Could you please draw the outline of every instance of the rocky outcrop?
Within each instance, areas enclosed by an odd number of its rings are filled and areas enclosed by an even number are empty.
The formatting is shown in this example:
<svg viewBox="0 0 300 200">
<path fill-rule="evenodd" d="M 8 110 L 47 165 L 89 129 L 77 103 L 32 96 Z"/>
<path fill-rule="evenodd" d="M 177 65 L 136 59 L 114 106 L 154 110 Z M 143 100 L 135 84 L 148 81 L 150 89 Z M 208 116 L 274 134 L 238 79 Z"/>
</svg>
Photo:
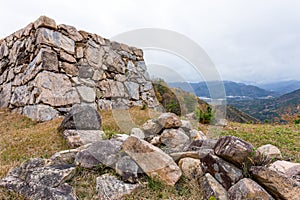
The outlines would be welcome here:
<svg viewBox="0 0 300 200">
<path fill-rule="evenodd" d="M 127 108 L 133 106 L 141 106 L 145 103 L 149 107 L 155 107 L 158 105 L 153 88 L 147 73 L 142 50 L 115 42 L 110 41 L 95 34 L 88 33 L 84 31 L 77 31 L 74 27 L 67 25 L 57 25 L 54 20 L 44 16 L 42 16 L 33 23 L 5 38 L 0 41 L 0 107 L 5 108 L 9 108 L 14 111 L 21 113 L 33 119 L 40 121 L 46 121 L 54 118 L 69 111 L 69 108 L 76 104 L 91 104 L 94 108 L 107 109 Z"/>
</svg>

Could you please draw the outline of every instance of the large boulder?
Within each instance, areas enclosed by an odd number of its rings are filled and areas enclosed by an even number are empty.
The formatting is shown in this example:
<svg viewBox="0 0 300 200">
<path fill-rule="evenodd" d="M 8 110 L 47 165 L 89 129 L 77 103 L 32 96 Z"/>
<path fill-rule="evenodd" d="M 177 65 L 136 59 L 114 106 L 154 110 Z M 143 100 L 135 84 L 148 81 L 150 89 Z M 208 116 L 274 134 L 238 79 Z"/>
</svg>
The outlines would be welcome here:
<svg viewBox="0 0 300 200">
<path fill-rule="evenodd" d="M 99 113 L 92 107 L 87 105 L 75 105 L 70 112 L 66 115 L 59 128 L 60 131 L 72 129 L 83 130 L 100 130 L 101 126 L 101 117 Z"/>
<path fill-rule="evenodd" d="M 243 199 L 252 200 L 261 199 L 274 200 L 274 199 L 271 195 L 267 193 L 267 191 L 254 181 L 248 178 L 244 178 L 237 183 L 228 190 L 228 194 L 229 200 L 245 200 Z"/>
<path fill-rule="evenodd" d="M 164 128 L 166 129 L 173 128 L 179 128 L 182 124 L 182 123 L 180 119 L 176 114 L 172 113 L 164 113 L 160 115 L 157 120 L 160 125 Z"/>
<path fill-rule="evenodd" d="M 179 179 L 181 177 L 182 173 L 180 169 L 173 160 L 173 159 L 157 147 L 154 146 L 147 142 L 136 137 L 131 136 L 126 139 L 122 145 L 122 149 L 137 163 L 140 167 L 150 178 L 157 179 L 163 183 L 167 185 L 174 186 Z"/>
<path fill-rule="evenodd" d="M 86 149 L 80 152 L 76 155 L 76 165 L 79 165 L 83 167 L 90 168 L 96 167 L 97 165 L 101 164 L 114 169 L 116 164 L 120 158 L 121 156 L 120 149 L 121 151 L 121 144 L 123 143 L 117 140 L 102 140 L 98 142 L 96 142 L 91 145 Z"/>
<path fill-rule="evenodd" d="M 160 137 L 160 142 L 164 145 L 163 150 L 168 153 L 178 152 L 182 151 L 189 142 L 189 138 L 182 130 L 178 129 L 167 129 L 165 130 L 164 130 Z"/>
<path fill-rule="evenodd" d="M 156 120 L 150 119 L 151 120 L 147 120 L 142 126 L 142 130 L 144 131 L 146 138 L 150 138 L 156 135 L 161 133 L 163 129 L 163 128 Z"/>
<path fill-rule="evenodd" d="M 239 166 L 242 166 L 242 163 L 246 161 L 249 157 L 251 157 L 254 151 L 254 149 L 252 145 L 236 137 L 232 136 L 226 136 L 219 139 L 214 148 L 215 154 L 222 158 Z"/>
<path fill-rule="evenodd" d="M 25 162 L 19 167 L 9 172 L 8 176 L 4 178 L 0 181 L 0 186 L 1 186 L 21 194 L 27 198 L 36 200 L 43 199 L 51 200 L 52 199 L 75 200 L 76 196 L 73 189 L 65 182 L 73 177 L 75 173 L 75 166 L 64 164 L 51 164 L 50 160 L 42 159 L 31 159 Z"/>
<path fill-rule="evenodd" d="M 205 174 L 205 175 L 198 180 L 198 182 L 202 191 L 203 191 L 203 195 L 204 195 L 202 199 L 208 200 L 213 199 L 224 200 L 228 200 L 228 196 L 227 192 L 221 184 L 216 180 L 208 173 Z"/>
<path fill-rule="evenodd" d="M 294 179 L 300 182 L 300 163 L 295 163 L 287 161 L 277 160 L 279 161 L 276 161 L 269 166 L 269 169 L 277 171 L 282 173 L 289 177 Z"/>
<path fill-rule="evenodd" d="M 199 159 L 192 158 L 188 157 L 181 159 L 180 160 L 178 164 L 183 173 L 184 176 L 190 180 L 197 180 L 198 178 L 203 176 L 204 174 L 201 167 L 201 163 Z"/>
<path fill-rule="evenodd" d="M 280 150 L 275 146 L 270 144 L 265 144 L 267 145 L 259 146 L 261 147 L 257 148 L 257 152 L 258 152 L 263 155 L 266 156 L 271 159 L 281 159 L 282 157 Z"/>
<path fill-rule="evenodd" d="M 117 179 L 117 177 L 108 174 L 104 174 L 96 179 L 96 192 L 97 190 L 98 199 L 103 200 L 117 200 L 124 199 L 126 194 L 127 195 L 133 192 L 137 189 L 141 187 L 141 185 L 140 184 L 136 184 L 124 183 L 124 182 Z"/>
<path fill-rule="evenodd" d="M 251 167 L 250 171 L 253 176 L 254 180 L 255 180 L 261 185 L 272 195 L 276 198 L 278 199 L 289 200 L 299 200 L 300 198 L 300 183 L 290 178 L 289 178 L 282 173 L 266 168 L 268 167 L 257 166 L 253 166 L 255 167 Z"/>
<path fill-rule="evenodd" d="M 63 132 L 63 136 L 67 142 L 68 145 L 73 148 L 76 147 L 77 147 L 91 143 L 93 143 L 101 140 L 106 138 L 106 136 L 104 132 L 99 130 L 66 130 Z"/>
<path fill-rule="evenodd" d="M 208 155 L 202 158 L 201 159 L 203 169 L 206 173 L 210 173 L 219 183 L 221 183 L 223 187 L 227 190 L 233 185 L 241 179 L 243 178 L 243 174 L 241 170 L 233 165 L 214 155 L 208 154 Z"/>
</svg>

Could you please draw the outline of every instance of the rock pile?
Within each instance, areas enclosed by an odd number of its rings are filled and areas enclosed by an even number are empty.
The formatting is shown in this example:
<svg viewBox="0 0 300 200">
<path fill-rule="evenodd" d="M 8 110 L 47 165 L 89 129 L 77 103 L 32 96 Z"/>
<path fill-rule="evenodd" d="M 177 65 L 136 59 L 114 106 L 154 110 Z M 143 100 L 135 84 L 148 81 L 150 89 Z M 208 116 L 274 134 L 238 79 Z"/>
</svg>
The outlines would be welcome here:
<svg viewBox="0 0 300 200">
<path fill-rule="evenodd" d="M 147 73 L 142 50 L 115 42 L 110 41 L 95 34 L 88 33 L 84 31 L 77 31 L 74 27 L 66 25 L 57 25 L 55 21 L 45 16 L 42 16 L 33 23 L 5 38 L 0 41 L 0 107 L 7 108 L 25 115 L 33 119 L 40 121 L 45 121 L 50 120 L 58 115 L 67 113 L 74 104 L 88 104 L 95 108 L 103 109 L 126 108 L 133 106 L 141 106 L 145 104 L 152 108 L 158 105 L 151 82 Z"/>
<path fill-rule="evenodd" d="M 50 159 L 32 159 L 24 163 L 20 167 L 13 170 L 5 178 L 0 181 L 0 185 L 14 191 L 18 192 L 31 199 L 77 199 L 74 189 L 65 182 L 73 177 L 75 166 L 90 169 L 104 166 L 113 169 L 120 178 L 110 174 L 105 174 L 98 177 L 96 190 L 98 199 L 121 199 L 141 186 L 138 180 L 141 175 L 145 175 L 166 185 L 173 186 L 183 175 L 203 191 L 199 196 L 199 199 L 239 200 L 250 199 L 277 199 L 300 200 L 300 183 L 299 179 L 300 169 L 300 164 L 277 160 L 269 166 L 265 163 L 281 156 L 280 152 L 276 147 L 268 145 L 255 149 L 252 145 L 238 138 L 231 136 L 222 137 L 217 140 L 209 139 L 200 131 L 193 129 L 190 123 L 171 113 L 163 113 L 156 119 L 149 120 L 140 128 L 134 128 L 129 136 L 120 134 L 111 139 L 97 139 L 88 141 L 91 142 L 78 148 L 55 153 Z M 71 127 L 69 120 L 73 117 L 67 116 L 61 127 Z M 76 112 L 72 112 L 74 117 Z"/>
</svg>

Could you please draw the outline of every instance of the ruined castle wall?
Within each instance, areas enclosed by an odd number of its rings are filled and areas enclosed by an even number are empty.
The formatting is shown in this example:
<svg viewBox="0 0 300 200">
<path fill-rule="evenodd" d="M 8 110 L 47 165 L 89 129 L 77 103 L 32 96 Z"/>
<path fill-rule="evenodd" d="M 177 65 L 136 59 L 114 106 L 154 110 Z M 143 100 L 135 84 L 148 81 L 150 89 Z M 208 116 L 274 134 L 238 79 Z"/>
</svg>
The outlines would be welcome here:
<svg viewBox="0 0 300 200">
<path fill-rule="evenodd" d="M 18 112 L 40 121 L 44 121 L 49 120 L 59 115 L 69 111 L 74 104 L 89 104 L 99 109 L 115 109 L 120 108 L 125 109 L 132 106 L 141 106 L 146 103 L 149 107 L 155 107 L 158 105 L 143 57 L 143 53 L 141 49 L 110 41 L 95 34 L 88 33 L 84 31 L 77 31 L 74 27 L 66 25 L 56 25 L 55 21 L 49 18 L 42 16 L 37 20 L 24 28 L 5 38 L 0 41 L 0 107 L 7 108 Z"/>
</svg>

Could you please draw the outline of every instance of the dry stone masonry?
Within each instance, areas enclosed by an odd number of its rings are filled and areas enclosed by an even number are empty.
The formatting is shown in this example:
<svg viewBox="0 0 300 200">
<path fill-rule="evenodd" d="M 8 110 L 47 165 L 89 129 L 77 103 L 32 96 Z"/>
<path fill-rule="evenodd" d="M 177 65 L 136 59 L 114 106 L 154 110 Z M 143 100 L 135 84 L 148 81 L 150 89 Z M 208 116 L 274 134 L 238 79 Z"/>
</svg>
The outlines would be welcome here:
<svg viewBox="0 0 300 200">
<path fill-rule="evenodd" d="M 143 50 L 115 42 L 110 41 L 95 34 L 88 33 L 84 31 L 77 31 L 74 27 L 66 25 L 57 25 L 54 20 L 44 16 L 42 16 L 33 23 L 5 38 L 0 41 L 0 107 L 7 108 L 16 111 L 36 120 L 41 121 L 51 120 L 58 115 L 68 112 L 71 107 L 76 104 L 88 104 L 96 108 L 103 109 L 126 108 L 133 106 L 142 106 L 144 103 L 150 107 L 156 107 L 158 104 L 156 100 L 153 88 L 146 70 L 146 66 L 143 57 Z"/>
</svg>

